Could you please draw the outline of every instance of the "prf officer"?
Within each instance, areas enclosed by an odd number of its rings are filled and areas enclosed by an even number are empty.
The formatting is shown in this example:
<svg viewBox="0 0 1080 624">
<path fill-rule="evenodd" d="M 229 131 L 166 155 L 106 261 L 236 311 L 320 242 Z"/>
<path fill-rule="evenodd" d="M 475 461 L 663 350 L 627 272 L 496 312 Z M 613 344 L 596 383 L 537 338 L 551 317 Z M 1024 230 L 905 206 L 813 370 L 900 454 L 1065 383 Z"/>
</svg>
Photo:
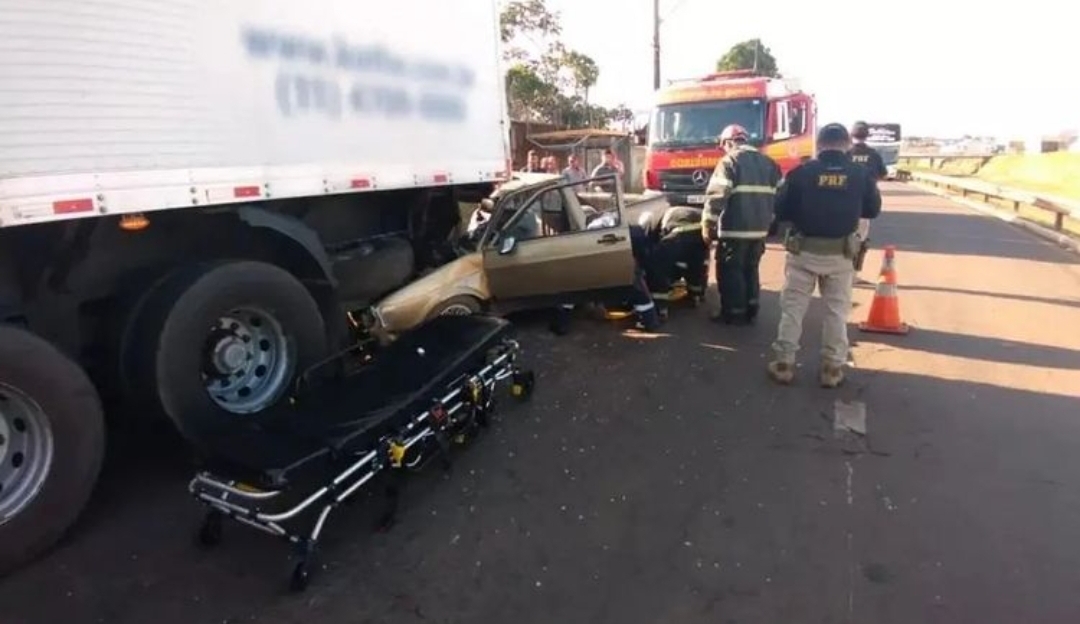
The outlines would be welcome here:
<svg viewBox="0 0 1080 624">
<path fill-rule="evenodd" d="M 788 384 L 794 380 L 795 363 L 802 332 L 802 323 L 816 286 L 820 289 L 826 308 L 822 331 L 820 382 L 823 387 L 836 387 L 843 381 L 843 368 L 848 356 L 847 316 L 851 308 L 854 257 L 860 247 L 857 232 L 860 218 L 872 219 L 880 215 L 881 198 L 876 181 L 868 169 L 853 162 L 847 153 L 852 139 L 843 125 L 832 123 L 822 127 L 817 136 L 818 156 L 790 171 L 777 196 L 776 220 L 792 224 L 786 239 L 785 280 L 780 297 L 781 317 L 774 346 L 775 358 L 768 366 L 768 372 L 777 383 Z"/>
</svg>

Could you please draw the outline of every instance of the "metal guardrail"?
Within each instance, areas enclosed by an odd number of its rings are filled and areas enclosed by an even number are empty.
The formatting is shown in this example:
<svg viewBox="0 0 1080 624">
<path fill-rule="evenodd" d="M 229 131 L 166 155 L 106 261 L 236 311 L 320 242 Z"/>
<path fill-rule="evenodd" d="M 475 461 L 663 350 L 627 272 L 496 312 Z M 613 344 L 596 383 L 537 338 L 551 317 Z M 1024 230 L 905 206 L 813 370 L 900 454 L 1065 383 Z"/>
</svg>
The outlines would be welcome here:
<svg viewBox="0 0 1080 624">
<path fill-rule="evenodd" d="M 973 152 L 969 153 L 965 152 L 956 153 L 938 152 L 909 152 L 903 151 L 899 153 L 898 158 L 903 159 L 970 159 L 983 158 L 988 159 L 999 154 L 995 154 L 988 152 Z"/>
<path fill-rule="evenodd" d="M 963 197 L 980 196 L 990 204 L 993 200 L 1010 202 L 1014 211 L 1018 213 L 1022 206 L 1030 206 L 1054 214 L 1054 230 L 1063 233 L 1066 218 L 1080 220 L 1080 203 L 1061 198 L 1051 197 L 999 186 L 980 180 L 961 177 L 941 175 L 917 171 L 905 171 L 905 176 L 909 179 L 926 183 L 958 193 Z"/>
</svg>

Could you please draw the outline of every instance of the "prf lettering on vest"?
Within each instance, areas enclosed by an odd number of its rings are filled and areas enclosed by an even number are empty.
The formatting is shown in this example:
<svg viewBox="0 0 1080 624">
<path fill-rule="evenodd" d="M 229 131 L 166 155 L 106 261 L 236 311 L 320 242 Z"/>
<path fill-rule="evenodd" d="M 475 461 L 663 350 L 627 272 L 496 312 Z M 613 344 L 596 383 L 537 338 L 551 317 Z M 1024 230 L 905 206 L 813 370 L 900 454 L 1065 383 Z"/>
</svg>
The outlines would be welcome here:
<svg viewBox="0 0 1080 624">
<path fill-rule="evenodd" d="M 825 174 L 820 174 L 818 178 L 818 186 L 821 188 L 845 188 L 847 184 L 847 174 L 839 174 L 827 173 Z"/>
<path fill-rule="evenodd" d="M 862 155 L 852 155 L 852 161 L 858 163 L 868 163 L 869 159 L 869 155 L 862 154 Z"/>
</svg>

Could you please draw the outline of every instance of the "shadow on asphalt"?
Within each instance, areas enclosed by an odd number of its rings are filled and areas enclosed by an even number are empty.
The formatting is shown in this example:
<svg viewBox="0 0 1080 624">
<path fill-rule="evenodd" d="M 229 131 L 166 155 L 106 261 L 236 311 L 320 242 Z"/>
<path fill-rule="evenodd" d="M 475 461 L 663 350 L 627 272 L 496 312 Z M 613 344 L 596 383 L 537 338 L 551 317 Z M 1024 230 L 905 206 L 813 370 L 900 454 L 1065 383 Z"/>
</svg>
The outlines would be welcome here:
<svg viewBox="0 0 1080 624">
<path fill-rule="evenodd" d="M 578 319 L 570 336 L 556 338 L 543 328 L 543 313 L 518 319 L 528 361 L 539 373 L 533 402 L 501 409 L 496 427 L 461 454 L 449 478 L 434 468 L 409 480 L 400 525 L 383 536 L 371 533 L 371 511 L 362 499 L 331 518 L 320 571 L 307 595 L 291 597 L 282 591 L 289 570 L 287 545 L 244 528 L 228 525 L 224 544 L 213 553 L 198 550 L 192 536 L 202 512 L 183 490 L 190 473 L 181 449 L 114 459 L 94 505 L 72 539 L 40 563 L 0 583 L 5 624 L 85 623 L 298 622 L 567 622 L 873 621 L 878 624 L 961 621 L 1069 621 L 1078 607 L 1073 589 L 1080 507 L 1074 476 L 1080 474 L 1080 425 L 1074 399 L 926 376 L 857 370 L 838 392 L 814 386 L 821 306 L 816 300 L 804 326 L 803 366 L 796 387 L 778 389 L 763 372 L 778 317 L 775 291 L 763 292 L 762 317 L 756 327 L 728 327 L 706 321 L 705 310 L 675 309 L 660 341 L 624 335 L 625 325 Z M 834 438 L 830 414 L 836 398 L 857 399 L 867 404 L 869 436 L 854 447 Z"/>
<path fill-rule="evenodd" d="M 910 334 L 900 337 L 879 334 L 859 333 L 855 327 L 850 329 L 852 337 L 862 344 L 891 344 L 902 345 L 905 349 L 984 361 L 1017 364 L 1035 367 L 1069 370 L 1080 370 L 1080 351 L 1071 349 L 1024 342 L 938 331 L 915 327 Z"/>
<path fill-rule="evenodd" d="M 1006 293 L 947 287 L 902 283 L 900 287 L 901 292 L 912 291 L 922 291 L 992 298 L 1067 307 L 1080 308 L 1080 298 L 1069 299 L 1053 297 L 1044 297 L 1011 293 Z M 855 286 L 859 288 L 871 290 L 875 288 L 874 284 L 869 283 Z"/>
<path fill-rule="evenodd" d="M 894 245 L 898 252 L 915 252 L 933 254 L 999 257 L 1049 263 L 1080 264 L 1080 256 L 1068 252 L 1048 242 L 998 221 L 975 213 L 966 213 L 961 209 L 945 209 L 941 212 L 913 211 L 896 210 L 902 206 L 887 206 L 879 218 L 872 221 L 870 237 L 874 248 L 880 248 L 886 245 Z"/>
<path fill-rule="evenodd" d="M 883 198 L 893 197 L 914 196 L 927 196 L 929 194 L 922 190 L 893 183 L 884 184 L 879 187 Z"/>
</svg>

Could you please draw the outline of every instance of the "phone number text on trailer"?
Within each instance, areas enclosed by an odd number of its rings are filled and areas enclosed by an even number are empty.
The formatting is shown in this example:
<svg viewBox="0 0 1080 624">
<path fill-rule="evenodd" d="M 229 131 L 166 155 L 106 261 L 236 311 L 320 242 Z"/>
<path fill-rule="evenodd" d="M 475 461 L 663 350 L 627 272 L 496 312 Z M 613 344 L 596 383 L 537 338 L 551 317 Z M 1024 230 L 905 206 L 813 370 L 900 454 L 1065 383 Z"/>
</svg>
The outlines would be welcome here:
<svg viewBox="0 0 1080 624">
<path fill-rule="evenodd" d="M 432 59 L 410 58 L 379 45 L 354 45 L 338 36 L 327 40 L 257 28 L 245 28 L 240 37 L 249 58 L 281 63 L 273 87 L 278 112 L 287 117 L 309 114 L 320 115 L 330 119 L 342 119 L 347 115 L 398 119 L 412 117 L 431 122 L 464 123 L 468 117 L 467 94 L 475 85 L 475 74 L 471 68 Z M 341 72 L 347 72 L 348 77 L 342 79 Z"/>
</svg>

